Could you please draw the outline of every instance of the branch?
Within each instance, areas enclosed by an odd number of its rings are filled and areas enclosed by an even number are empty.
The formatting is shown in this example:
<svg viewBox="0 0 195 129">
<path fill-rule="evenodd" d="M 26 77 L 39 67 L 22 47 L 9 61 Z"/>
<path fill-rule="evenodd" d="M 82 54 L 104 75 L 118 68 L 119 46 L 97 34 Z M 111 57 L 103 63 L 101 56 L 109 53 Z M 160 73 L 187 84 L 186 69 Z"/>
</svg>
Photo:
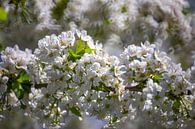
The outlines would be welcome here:
<svg viewBox="0 0 195 129">
<path fill-rule="evenodd" d="M 138 86 L 127 86 L 126 85 L 125 90 L 134 91 L 138 91 L 136 92 L 143 90 Z M 46 83 L 42 83 L 44 84 L 35 84 L 35 88 L 37 88 L 37 89 L 45 87 L 46 88 L 48 84 Z"/>
<path fill-rule="evenodd" d="M 46 83 L 42 83 L 44 84 L 35 84 L 35 88 L 39 89 L 45 87 L 46 88 L 48 84 Z"/>
<path fill-rule="evenodd" d="M 141 88 L 137 86 L 128 86 L 124 88 L 126 89 L 124 90 L 135 91 L 141 91 Z"/>
</svg>

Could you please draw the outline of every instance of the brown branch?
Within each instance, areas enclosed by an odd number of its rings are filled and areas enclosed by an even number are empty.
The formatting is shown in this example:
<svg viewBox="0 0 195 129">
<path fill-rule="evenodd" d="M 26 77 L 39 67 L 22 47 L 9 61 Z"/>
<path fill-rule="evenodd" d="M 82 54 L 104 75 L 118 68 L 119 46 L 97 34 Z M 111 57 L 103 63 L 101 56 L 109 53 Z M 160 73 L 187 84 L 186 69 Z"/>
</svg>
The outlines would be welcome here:
<svg viewBox="0 0 195 129">
<path fill-rule="evenodd" d="M 127 86 L 126 85 L 125 90 L 133 91 L 137 91 L 137 92 L 142 90 L 138 85 L 136 86 Z M 48 84 L 46 83 L 42 83 L 44 84 L 35 84 L 35 88 L 37 88 L 37 89 L 45 87 L 46 88 Z"/>
<path fill-rule="evenodd" d="M 124 88 L 126 89 L 124 90 L 135 91 L 141 91 L 140 87 L 136 86 L 128 86 Z"/>
<path fill-rule="evenodd" d="M 48 84 L 47 83 L 44 83 L 40 84 L 35 84 L 35 88 L 38 89 L 45 87 L 46 88 Z"/>
</svg>

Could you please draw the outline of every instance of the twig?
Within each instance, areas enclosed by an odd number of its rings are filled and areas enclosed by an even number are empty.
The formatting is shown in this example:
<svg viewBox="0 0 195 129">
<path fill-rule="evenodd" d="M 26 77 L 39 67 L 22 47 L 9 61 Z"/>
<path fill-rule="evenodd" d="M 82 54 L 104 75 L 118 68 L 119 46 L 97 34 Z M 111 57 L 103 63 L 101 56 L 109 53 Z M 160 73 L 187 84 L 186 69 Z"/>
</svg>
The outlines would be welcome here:
<svg viewBox="0 0 195 129">
<path fill-rule="evenodd" d="M 128 86 L 124 88 L 126 89 L 124 90 L 135 91 L 141 91 L 140 87 L 136 86 Z"/>
</svg>

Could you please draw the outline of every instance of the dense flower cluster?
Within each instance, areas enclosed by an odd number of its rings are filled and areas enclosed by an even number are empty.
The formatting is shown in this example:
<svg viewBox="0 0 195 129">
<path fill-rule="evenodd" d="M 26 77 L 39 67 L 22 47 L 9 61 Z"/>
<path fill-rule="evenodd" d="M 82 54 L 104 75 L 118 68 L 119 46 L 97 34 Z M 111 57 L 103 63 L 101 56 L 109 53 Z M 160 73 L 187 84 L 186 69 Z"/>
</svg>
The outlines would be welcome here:
<svg viewBox="0 0 195 129">
<path fill-rule="evenodd" d="M 15 94 L 12 88 L 10 88 L 15 86 L 11 84 L 13 80 L 13 84 L 17 82 L 14 82 L 15 79 L 19 79 L 17 77 L 19 73 L 20 69 L 22 69 L 25 71 L 27 70 L 27 66 L 29 63 L 33 55 L 31 51 L 32 50 L 27 49 L 24 51 L 20 50 L 18 46 L 16 45 L 14 48 L 8 47 L 1 53 L 0 72 L 0 86 L 1 92 L 0 90 L 1 96 L 0 95 L 1 101 L 1 107 L 2 109 L 6 108 L 4 104 L 5 104 L 5 101 L 7 101 L 7 107 L 11 106 L 15 106 L 19 105 L 17 96 Z M 11 86 L 11 87 L 9 86 L 10 84 Z"/>
<path fill-rule="evenodd" d="M 122 61 L 125 65 L 125 73 L 123 79 L 127 80 L 126 84 L 130 86 L 125 88 L 130 90 L 126 92 L 122 98 L 125 102 L 130 104 L 129 111 L 135 113 L 137 117 L 143 115 L 143 112 L 153 119 L 155 119 L 157 123 L 164 124 L 165 120 L 167 125 L 169 128 L 175 124 L 172 123 L 176 122 L 180 123 L 185 123 L 182 116 L 190 116 L 193 114 L 189 114 L 188 109 L 193 108 L 190 106 L 194 99 L 192 94 L 194 86 L 190 81 L 190 70 L 183 71 L 180 64 L 176 64 L 172 62 L 170 58 L 163 52 L 159 51 L 155 45 L 150 45 L 149 43 L 145 43 L 138 47 L 134 45 L 130 45 L 121 55 Z M 138 99 L 140 103 L 137 103 Z"/>
<path fill-rule="evenodd" d="M 108 121 L 107 126 L 112 126 L 117 122 L 136 119 L 140 116 L 145 115 L 151 119 L 151 122 L 157 122 L 166 127 L 183 127 L 186 121 L 190 121 L 194 116 L 194 84 L 190 82 L 190 70 L 183 71 L 179 64 L 175 64 L 164 52 L 160 51 L 157 45 L 146 42 L 140 46 L 130 45 L 123 51 L 119 57 L 111 56 L 104 51 L 101 44 L 97 42 L 94 43 L 93 39 L 88 35 L 86 31 L 75 30 L 63 32 L 58 36 L 52 35 L 39 40 L 38 45 L 33 54 L 29 50 L 23 51 L 16 46 L 13 48 L 7 48 L 2 52 L 0 68 L 1 98 L 0 104 L 1 108 L 1 114 L 7 110 L 23 110 L 26 116 L 38 121 L 44 127 L 60 128 L 66 124 L 66 116 L 73 114 L 81 118 L 86 115 L 95 116 L 100 119 Z"/>
<path fill-rule="evenodd" d="M 48 87 L 40 92 L 34 89 L 33 98 L 31 102 L 31 106 L 36 110 L 40 110 L 39 104 L 43 105 L 47 108 L 44 110 L 45 114 L 52 118 L 56 117 L 55 113 L 58 112 L 60 117 L 61 112 L 66 113 L 68 109 L 77 111 L 76 114 L 81 117 L 80 110 L 87 114 L 85 115 L 98 115 L 104 117 L 100 115 L 106 115 L 105 113 L 109 111 L 110 112 L 111 105 L 112 105 L 118 100 L 114 101 L 112 99 L 108 100 L 104 99 L 106 97 L 112 96 L 112 94 L 118 95 L 122 86 L 122 80 L 120 77 L 121 73 L 118 58 L 109 56 L 108 54 L 104 53 L 100 44 L 94 44 L 92 38 L 86 34 L 86 31 L 76 32 L 68 31 L 70 32 L 64 32 L 58 36 L 53 35 L 51 36 L 47 36 L 43 39 L 39 41 L 39 48 L 34 51 L 35 58 L 31 65 L 30 75 L 33 75 L 32 78 L 36 84 L 35 85 L 46 83 Z M 45 95 L 41 97 L 41 93 L 51 97 L 45 99 Z M 103 109 L 108 108 L 107 111 Z M 46 104 L 45 101 L 49 101 Z M 39 92 L 36 96 L 34 95 Z M 57 122 L 62 122 L 60 121 L 54 121 Z M 54 104 L 55 106 L 50 105 Z"/>
</svg>

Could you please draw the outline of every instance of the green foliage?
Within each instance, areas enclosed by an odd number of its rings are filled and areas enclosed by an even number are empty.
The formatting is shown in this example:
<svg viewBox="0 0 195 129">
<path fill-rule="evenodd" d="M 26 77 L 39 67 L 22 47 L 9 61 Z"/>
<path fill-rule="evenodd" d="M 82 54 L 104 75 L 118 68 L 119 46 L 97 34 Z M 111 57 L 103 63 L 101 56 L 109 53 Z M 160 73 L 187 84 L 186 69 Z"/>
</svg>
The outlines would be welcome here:
<svg viewBox="0 0 195 129">
<path fill-rule="evenodd" d="M 27 1 L 25 0 L 10 0 L 8 4 L 11 4 L 15 6 L 13 7 L 15 7 L 13 11 L 14 11 L 14 15 L 12 17 L 12 21 L 14 17 L 15 18 L 17 19 L 15 20 L 21 19 L 23 23 L 24 22 L 25 22 L 29 24 L 29 23 L 33 23 L 32 22 L 37 20 L 36 16 L 35 16 L 34 12 L 31 8 L 33 5 L 34 7 L 34 1 L 28 1 L 28 7 L 27 5 Z"/>
<path fill-rule="evenodd" d="M 174 112 L 174 113 L 178 114 L 179 112 L 180 107 L 181 105 L 180 101 L 176 100 L 174 100 L 172 108 Z"/>
<path fill-rule="evenodd" d="M 79 107 L 75 106 L 71 106 L 73 107 L 69 107 L 70 111 L 75 115 L 81 117 L 82 117 Z"/>
<path fill-rule="evenodd" d="M 164 72 L 159 72 L 161 73 L 155 73 L 150 75 L 150 76 L 154 82 L 158 82 L 163 79 L 163 76 Z"/>
<path fill-rule="evenodd" d="M 29 81 L 29 76 L 25 70 L 23 70 L 19 73 L 17 81 L 20 83 L 22 83 L 28 81 Z"/>
<path fill-rule="evenodd" d="M 108 124 L 108 127 L 113 128 L 114 126 L 113 127 L 114 123 L 115 123 L 120 119 L 115 115 L 112 116 L 109 117 L 111 117 Z"/>
<path fill-rule="evenodd" d="M 189 6 L 188 8 L 184 8 L 183 7 L 182 12 L 186 17 L 187 15 L 192 13 L 192 10 Z"/>
<path fill-rule="evenodd" d="M 57 2 L 56 5 L 52 10 L 52 14 L 53 18 L 56 18 L 54 19 L 59 20 L 63 17 L 64 13 L 64 9 L 66 8 L 69 1 L 70 0 L 61 0 Z"/>
<path fill-rule="evenodd" d="M 103 22 L 104 22 L 104 24 L 108 25 L 112 24 L 112 20 L 108 18 L 105 18 Z"/>
<path fill-rule="evenodd" d="M 114 93 L 115 89 L 111 87 L 107 87 L 103 82 L 98 83 L 101 85 L 95 87 L 95 86 L 91 88 L 94 90 L 98 91 L 109 92 L 113 91 Z"/>
<path fill-rule="evenodd" d="M 28 95 L 30 93 L 31 87 L 32 84 L 31 84 L 29 76 L 26 71 L 22 69 L 19 73 L 19 74 L 15 76 L 16 75 L 11 75 L 13 76 L 9 79 L 8 84 L 8 92 L 14 91 L 14 92 L 19 100 L 23 99 L 25 95 Z"/>
<path fill-rule="evenodd" d="M 30 13 L 27 7 L 23 6 L 25 7 L 22 7 L 22 10 L 21 15 L 24 21 L 29 24 L 29 22 L 30 24 L 33 20 L 30 15 Z"/>
<path fill-rule="evenodd" d="M 173 88 L 172 85 L 170 85 L 169 86 L 168 85 L 169 91 L 165 93 L 165 96 L 168 97 L 169 100 L 173 101 L 172 105 L 172 109 L 175 114 L 176 114 L 180 113 L 180 109 L 182 109 L 182 114 L 185 116 L 189 117 L 189 111 L 190 105 L 191 105 L 189 101 L 188 102 L 182 94 L 176 94 L 176 92 Z"/>
<path fill-rule="evenodd" d="M 124 5 L 121 9 L 121 13 L 123 13 L 127 12 L 127 7 L 125 6 Z"/>
<path fill-rule="evenodd" d="M 78 59 L 79 59 L 86 53 L 90 53 L 94 50 L 90 48 L 87 44 L 88 43 L 80 39 L 76 41 L 75 50 L 72 48 L 69 49 L 69 53 L 68 60 L 72 60 L 74 62 Z"/>
<path fill-rule="evenodd" d="M 10 0 L 10 2 L 8 3 L 17 5 L 20 4 L 25 5 L 26 0 Z"/>
<path fill-rule="evenodd" d="M 113 116 L 112 119 L 112 123 L 115 123 L 118 119 L 118 117 L 117 116 Z"/>
<path fill-rule="evenodd" d="M 3 22 L 7 20 L 7 16 L 8 14 L 5 10 L 4 8 L 0 7 L 0 21 Z"/>
<path fill-rule="evenodd" d="M 4 49 L 4 45 L 0 42 L 0 52 Z"/>
</svg>

